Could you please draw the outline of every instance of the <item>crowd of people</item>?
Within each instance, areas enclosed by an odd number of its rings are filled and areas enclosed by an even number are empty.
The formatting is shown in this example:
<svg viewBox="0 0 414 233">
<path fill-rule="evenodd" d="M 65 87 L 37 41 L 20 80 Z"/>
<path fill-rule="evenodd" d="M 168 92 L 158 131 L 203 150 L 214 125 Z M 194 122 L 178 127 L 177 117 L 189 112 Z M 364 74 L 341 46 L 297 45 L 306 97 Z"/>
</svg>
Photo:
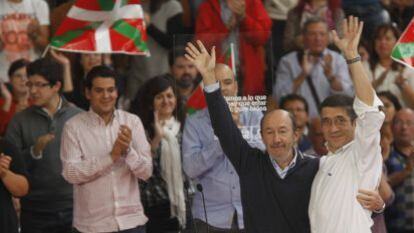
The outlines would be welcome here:
<svg viewBox="0 0 414 233">
<path fill-rule="evenodd" d="M 414 70 L 393 60 L 390 55 L 399 37 L 414 15 L 414 0 L 141 0 L 151 57 L 113 54 L 61 52 L 47 47 L 52 36 L 75 1 L 61 0 L 0 0 L 0 179 L 0 232 L 23 233 L 121 232 L 126 233 L 217 233 L 230 232 L 269 233 L 274 232 L 351 233 L 413 233 L 414 226 Z M 267 111 L 252 110 L 246 105 L 237 108 L 237 99 L 265 98 Z"/>
</svg>

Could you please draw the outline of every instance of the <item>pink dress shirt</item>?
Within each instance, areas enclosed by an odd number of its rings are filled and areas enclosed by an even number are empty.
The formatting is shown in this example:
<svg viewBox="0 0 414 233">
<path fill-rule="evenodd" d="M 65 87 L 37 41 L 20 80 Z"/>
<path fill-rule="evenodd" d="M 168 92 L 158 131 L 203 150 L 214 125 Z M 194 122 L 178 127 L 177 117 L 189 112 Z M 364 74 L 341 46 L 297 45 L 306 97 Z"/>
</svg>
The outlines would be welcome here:
<svg viewBox="0 0 414 233">
<path fill-rule="evenodd" d="M 146 139 L 145 132 L 140 119 L 136 116 L 121 110 L 115 110 L 113 118 L 108 125 L 96 114 L 91 110 L 79 114 L 70 119 L 65 125 L 62 136 L 61 157 L 63 167 L 62 176 L 70 183 L 74 184 L 74 215 L 73 224 L 76 229 L 82 232 L 108 232 L 124 230 L 145 224 L 147 220 L 140 199 L 138 179 L 146 180 L 152 175 L 152 161 L 149 144 Z M 127 125 L 132 131 L 132 141 L 128 153 L 115 163 L 111 159 L 110 154 L 119 131 L 120 125 Z"/>
</svg>

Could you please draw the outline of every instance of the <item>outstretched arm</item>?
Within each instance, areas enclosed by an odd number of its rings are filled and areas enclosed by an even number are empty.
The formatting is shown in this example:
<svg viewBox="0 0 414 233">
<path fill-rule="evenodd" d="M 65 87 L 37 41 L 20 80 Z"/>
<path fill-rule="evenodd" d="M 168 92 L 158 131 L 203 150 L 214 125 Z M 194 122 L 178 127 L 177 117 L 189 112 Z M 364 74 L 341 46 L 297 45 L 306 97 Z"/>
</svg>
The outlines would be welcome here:
<svg viewBox="0 0 414 233">
<path fill-rule="evenodd" d="M 249 170 L 245 167 L 255 163 L 250 160 L 255 159 L 254 156 L 248 156 L 248 152 L 251 148 L 242 136 L 240 131 L 234 122 L 227 104 L 219 89 L 214 70 L 215 68 L 215 48 L 213 47 L 210 54 L 208 53 L 203 44 L 199 41 L 197 41 L 198 49 L 193 44 L 189 43 L 186 49 L 187 53 L 186 58 L 192 62 L 197 67 L 203 78 L 203 82 L 205 86 L 206 98 L 209 112 L 213 129 L 219 140 L 223 151 L 232 163 L 236 170 L 239 174 Z"/>
<path fill-rule="evenodd" d="M 341 50 L 345 57 L 348 63 L 351 74 L 351 78 L 353 82 L 355 91 L 356 97 L 364 103 L 370 106 L 372 106 L 374 102 L 374 96 L 375 92 L 370 81 L 369 80 L 358 53 L 358 46 L 360 39 L 363 27 L 363 22 L 359 22 L 357 17 L 350 16 L 348 20 L 344 19 L 343 24 L 343 37 L 340 39 L 336 31 L 332 31 L 332 35 L 336 46 Z"/>
</svg>

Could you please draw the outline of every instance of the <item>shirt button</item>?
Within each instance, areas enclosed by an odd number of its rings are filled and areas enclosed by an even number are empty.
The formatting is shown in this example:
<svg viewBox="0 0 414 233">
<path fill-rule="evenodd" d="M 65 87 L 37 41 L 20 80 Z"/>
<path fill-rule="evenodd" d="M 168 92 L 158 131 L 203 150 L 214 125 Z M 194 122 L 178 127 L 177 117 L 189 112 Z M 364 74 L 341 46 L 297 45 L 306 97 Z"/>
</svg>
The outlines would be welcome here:
<svg viewBox="0 0 414 233">
<path fill-rule="evenodd" d="M 231 170 L 230 174 L 234 174 L 233 170 L 232 172 Z"/>
<path fill-rule="evenodd" d="M 118 206 L 118 202 L 116 200 L 115 203 L 114 203 L 116 207 Z"/>
<path fill-rule="evenodd" d="M 232 188 L 234 191 L 235 187 L 235 186 L 233 186 Z"/>
</svg>

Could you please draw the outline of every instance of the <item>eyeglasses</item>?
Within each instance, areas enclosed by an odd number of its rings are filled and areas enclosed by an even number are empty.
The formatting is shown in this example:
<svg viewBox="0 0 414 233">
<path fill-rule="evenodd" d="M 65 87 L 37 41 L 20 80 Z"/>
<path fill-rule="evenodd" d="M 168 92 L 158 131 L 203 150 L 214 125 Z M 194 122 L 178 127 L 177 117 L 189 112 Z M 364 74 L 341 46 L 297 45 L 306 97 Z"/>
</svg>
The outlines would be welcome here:
<svg viewBox="0 0 414 233">
<path fill-rule="evenodd" d="M 27 82 L 26 85 L 29 89 L 32 89 L 34 87 L 39 88 L 43 88 L 48 86 L 52 86 L 51 85 L 50 83 L 41 83 L 39 82 L 35 83 Z"/>
</svg>

